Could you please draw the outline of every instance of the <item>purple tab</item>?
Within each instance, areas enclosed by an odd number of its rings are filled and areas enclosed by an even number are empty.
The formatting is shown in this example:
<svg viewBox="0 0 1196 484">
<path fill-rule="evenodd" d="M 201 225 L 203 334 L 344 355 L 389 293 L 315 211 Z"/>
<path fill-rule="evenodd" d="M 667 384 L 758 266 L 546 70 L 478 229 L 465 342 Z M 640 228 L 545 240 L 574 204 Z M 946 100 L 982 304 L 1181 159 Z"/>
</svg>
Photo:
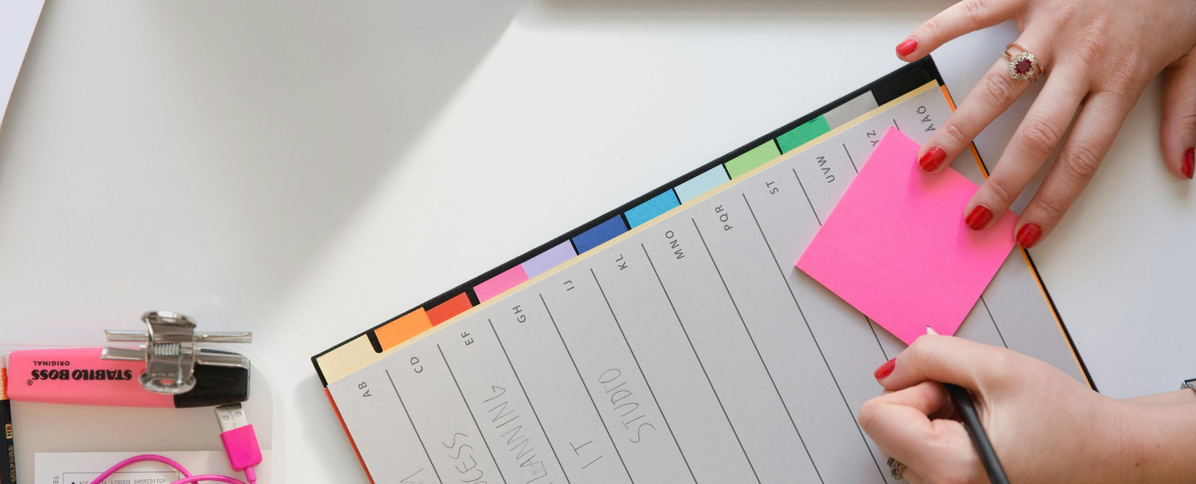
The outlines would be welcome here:
<svg viewBox="0 0 1196 484">
<path fill-rule="evenodd" d="M 576 256 L 575 252 L 570 241 L 566 240 L 560 244 L 542 253 L 535 256 L 522 264 L 522 266 L 528 278 L 533 278 Z"/>
</svg>

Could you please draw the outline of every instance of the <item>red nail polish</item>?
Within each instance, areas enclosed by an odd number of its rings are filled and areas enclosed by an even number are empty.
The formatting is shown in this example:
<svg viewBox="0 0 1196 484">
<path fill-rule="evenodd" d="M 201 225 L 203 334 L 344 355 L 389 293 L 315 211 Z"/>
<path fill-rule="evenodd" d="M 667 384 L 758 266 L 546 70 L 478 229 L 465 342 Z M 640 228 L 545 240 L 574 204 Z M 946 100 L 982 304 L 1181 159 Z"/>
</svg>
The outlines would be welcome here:
<svg viewBox="0 0 1196 484">
<path fill-rule="evenodd" d="M 1181 170 L 1189 179 L 1192 179 L 1196 173 L 1196 148 L 1189 148 L 1184 154 Z"/>
<path fill-rule="evenodd" d="M 977 205 L 965 218 L 965 222 L 971 229 L 976 230 L 984 229 L 991 220 L 993 216 L 992 212 L 987 208 L 981 205 Z"/>
<path fill-rule="evenodd" d="M 875 370 L 874 375 L 875 379 L 880 380 L 890 375 L 893 371 L 895 367 L 895 358 L 889 360 L 881 365 Z"/>
<path fill-rule="evenodd" d="M 1042 234 L 1042 231 L 1039 225 L 1033 223 L 1029 223 L 1022 226 L 1018 231 L 1016 235 L 1017 243 L 1024 248 L 1029 248 L 1036 244 Z"/>
<path fill-rule="evenodd" d="M 911 38 L 906 40 L 901 43 L 896 47 L 896 51 L 899 56 L 907 56 L 913 53 L 916 49 L 918 44 L 916 40 Z"/>
<path fill-rule="evenodd" d="M 938 168 L 944 160 L 946 155 L 945 151 L 940 146 L 931 146 L 918 160 L 919 165 L 925 172 L 932 172 Z"/>
</svg>

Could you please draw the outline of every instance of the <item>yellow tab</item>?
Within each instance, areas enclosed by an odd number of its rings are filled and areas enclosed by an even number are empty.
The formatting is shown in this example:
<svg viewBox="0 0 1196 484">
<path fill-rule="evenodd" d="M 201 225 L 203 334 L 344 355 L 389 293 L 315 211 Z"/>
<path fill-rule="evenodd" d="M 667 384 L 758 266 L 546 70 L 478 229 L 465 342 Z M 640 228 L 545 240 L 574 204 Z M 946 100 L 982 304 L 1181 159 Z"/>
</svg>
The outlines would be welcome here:
<svg viewBox="0 0 1196 484">
<path fill-rule="evenodd" d="M 380 359 L 383 355 L 375 352 L 367 336 L 362 335 L 327 353 L 316 358 L 318 364 L 326 382 L 330 384 L 357 370 L 366 366 Z"/>
</svg>

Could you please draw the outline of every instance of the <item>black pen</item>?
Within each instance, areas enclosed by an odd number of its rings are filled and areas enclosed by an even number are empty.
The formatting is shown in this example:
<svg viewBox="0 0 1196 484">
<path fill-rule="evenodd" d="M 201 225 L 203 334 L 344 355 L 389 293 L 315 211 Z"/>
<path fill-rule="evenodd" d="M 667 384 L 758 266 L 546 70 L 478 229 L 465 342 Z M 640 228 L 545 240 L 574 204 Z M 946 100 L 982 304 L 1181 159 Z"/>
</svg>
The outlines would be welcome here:
<svg viewBox="0 0 1196 484">
<path fill-rule="evenodd" d="M 7 379 L 5 358 L 0 357 L 0 416 L 4 429 L 4 450 L 5 456 L 0 457 L 0 484 L 17 484 L 15 457 L 15 450 L 12 425 L 11 403 L 7 395 L 6 383 Z"/>
<path fill-rule="evenodd" d="M 967 390 L 955 384 L 943 383 L 968 433 L 992 484 L 1010 484 L 1008 479 L 993 447 L 982 426 L 972 398 Z M 927 326 L 927 335 L 939 335 L 931 327 Z"/>
</svg>

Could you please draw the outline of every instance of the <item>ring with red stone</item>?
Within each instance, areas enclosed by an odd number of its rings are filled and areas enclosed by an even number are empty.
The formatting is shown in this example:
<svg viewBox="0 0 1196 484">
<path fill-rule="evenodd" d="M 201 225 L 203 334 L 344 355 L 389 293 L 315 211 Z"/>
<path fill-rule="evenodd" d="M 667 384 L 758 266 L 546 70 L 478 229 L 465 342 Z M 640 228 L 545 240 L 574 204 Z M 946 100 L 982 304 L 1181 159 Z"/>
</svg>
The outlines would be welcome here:
<svg viewBox="0 0 1196 484">
<path fill-rule="evenodd" d="M 1015 42 L 1008 43 L 1004 53 L 1004 57 L 1009 60 L 1009 72 L 1012 78 L 1016 80 L 1030 80 L 1032 83 L 1042 71 L 1042 67 L 1036 56 L 1028 49 L 1019 43 Z M 1022 52 L 1016 54 L 1010 51 L 1015 47 Z"/>
</svg>

